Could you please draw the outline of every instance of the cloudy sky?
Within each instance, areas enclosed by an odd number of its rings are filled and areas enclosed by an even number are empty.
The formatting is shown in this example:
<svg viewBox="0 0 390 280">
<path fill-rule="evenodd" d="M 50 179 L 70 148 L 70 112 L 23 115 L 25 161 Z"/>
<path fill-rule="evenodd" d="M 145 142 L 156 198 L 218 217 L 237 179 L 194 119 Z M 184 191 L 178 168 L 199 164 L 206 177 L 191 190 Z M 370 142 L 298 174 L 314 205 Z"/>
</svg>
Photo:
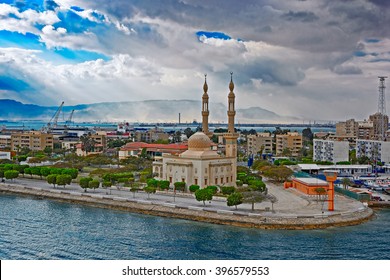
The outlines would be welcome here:
<svg viewBox="0 0 390 280">
<path fill-rule="evenodd" d="M 67 105 L 113 101 L 168 100 L 188 99 L 200 100 L 203 90 L 204 72 L 207 76 L 211 102 L 226 103 L 230 71 L 234 72 L 235 91 L 237 108 L 261 107 L 281 115 L 295 116 L 307 120 L 342 120 L 348 118 L 363 119 L 377 111 L 378 89 L 378 76 L 390 75 L 390 0 L 297 0 L 281 1 L 271 0 L 221 1 L 197 0 L 92 0 L 40 0 L 20 1 L 0 1 L 0 99 L 8 98 L 27 103 L 56 106 L 63 100 Z"/>
</svg>

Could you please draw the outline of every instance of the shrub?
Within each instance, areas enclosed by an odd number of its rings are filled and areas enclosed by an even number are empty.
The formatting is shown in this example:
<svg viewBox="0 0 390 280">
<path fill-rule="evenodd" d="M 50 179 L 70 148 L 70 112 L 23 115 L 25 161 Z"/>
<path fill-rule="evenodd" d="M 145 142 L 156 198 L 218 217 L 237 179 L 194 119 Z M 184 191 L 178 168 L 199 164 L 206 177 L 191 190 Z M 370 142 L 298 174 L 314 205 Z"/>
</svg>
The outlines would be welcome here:
<svg viewBox="0 0 390 280">
<path fill-rule="evenodd" d="M 174 183 L 175 189 L 176 190 L 178 190 L 184 192 L 185 190 L 186 183 L 184 182 L 176 182 Z"/>
<path fill-rule="evenodd" d="M 112 185 L 111 181 L 103 181 L 102 186 L 102 187 L 107 188 L 111 187 Z"/>
<path fill-rule="evenodd" d="M 101 183 L 97 180 L 92 180 L 88 182 L 88 187 L 94 189 L 99 188 L 100 184 Z"/>
<path fill-rule="evenodd" d="M 73 178 L 71 179 L 76 179 L 78 175 L 78 170 L 74 168 L 65 168 L 67 169 L 63 169 L 61 173 L 61 174 L 66 175 L 64 174 L 69 175 Z"/>
<path fill-rule="evenodd" d="M 46 167 L 42 167 L 41 170 L 41 172 L 42 176 L 46 177 L 51 174 L 51 168 Z"/>
<path fill-rule="evenodd" d="M 8 179 L 12 180 L 18 177 L 19 173 L 18 171 L 14 170 L 8 170 L 4 172 L 4 176 L 7 180 Z"/>
<path fill-rule="evenodd" d="M 49 174 L 51 175 L 47 175 L 46 179 L 49 184 L 53 184 L 54 188 L 56 184 L 56 180 L 57 174 Z"/>
<path fill-rule="evenodd" d="M 156 191 L 156 188 L 155 188 L 151 186 L 148 186 L 143 189 L 148 195 L 148 199 L 150 198 L 150 194 L 153 193 L 157 192 Z"/>
<path fill-rule="evenodd" d="M 50 174 L 56 174 L 61 175 L 63 170 L 62 168 L 51 168 Z"/>
<path fill-rule="evenodd" d="M 158 183 L 158 187 L 162 190 L 167 190 L 169 189 L 169 185 L 170 185 L 169 181 L 165 180 L 160 180 Z"/>
<path fill-rule="evenodd" d="M 211 186 L 207 186 L 206 189 L 210 191 L 211 191 L 212 194 L 216 194 L 218 191 L 218 187 L 213 185 L 209 185 Z"/>
<path fill-rule="evenodd" d="M 57 175 L 56 179 L 56 183 L 57 185 L 61 185 L 65 187 L 65 185 L 70 185 L 71 183 L 72 177 L 69 175 Z"/>
<path fill-rule="evenodd" d="M 265 190 L 266 186 L 264 182 L 260 180 L 250 180 L 248 183 L 249 187 L 254 190 L 263 191 Z"/>
<path fill-rule="evenodd" d="M 147 186 L 149 186 L 157 189 L 159 181 L 155 179 L 148 179 L 147 182 Z"/>
<path fill-rule="evenodd" d="M 200 189 L 195 192 L 195 197 L 197 201 L 202 201 L 203 203 L 203 205 L 205 205 L 205 201 L 211 201 L 213 197 L 213 194 L 211 190 L 206 188 L 204 189 Z"/>
<path fill-rule="evenodd" d="M 189 190 L 192 194 L 193 193 L 200 189 L 200 186 L 198 185 L 193 185 L 189 186 Z"/>
<path fill-rule="evenodd" d="M 79 184 L 81 188 L 85 189 L 83 190 L 86 191 L 89 187 L 89 182 L 93 180 L 93 178 L 89 177 L 82 177 L 84 178 L 80 178 Z"/>
<path fill-rule="evenodd" d="M 233 186 L 224 186 L 220 188 L 222 189 L 221 190 L 222 194 L 227 195 L 229 195 L 235 192 L 235 187 Z"/>
<path fill-rule="evenodd" d="M 239 193 L 235 192 L 231 194 L 230 194 L 227 199 L 227 206 L 235 206 L 236 210 L 238 205 L 243 203 L 243 197 L 242 193 Z"/>
</svg>

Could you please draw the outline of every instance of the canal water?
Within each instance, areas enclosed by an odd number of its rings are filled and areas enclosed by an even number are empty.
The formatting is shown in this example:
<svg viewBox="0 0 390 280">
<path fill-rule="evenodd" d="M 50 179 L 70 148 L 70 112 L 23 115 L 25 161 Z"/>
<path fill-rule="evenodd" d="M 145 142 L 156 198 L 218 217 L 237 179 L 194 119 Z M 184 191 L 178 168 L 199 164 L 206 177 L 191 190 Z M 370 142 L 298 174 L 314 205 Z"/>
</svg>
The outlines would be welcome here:
<svg viewBox="0 0 390 280">
<path fill-rule="evenodd" d="M 130 213 L 25 197 L 10 195 L 0 195 L 0 259 L 157 259 L 271 259 L 275 260 L 290 259 L 329 259 L 333 260 L 348 259 L 390 259 L 390 210 L 383 210 L 376 212 L 376 218 L 362 225 L 321 230 L 265 230 L 241 228 Z"/>
</svg>

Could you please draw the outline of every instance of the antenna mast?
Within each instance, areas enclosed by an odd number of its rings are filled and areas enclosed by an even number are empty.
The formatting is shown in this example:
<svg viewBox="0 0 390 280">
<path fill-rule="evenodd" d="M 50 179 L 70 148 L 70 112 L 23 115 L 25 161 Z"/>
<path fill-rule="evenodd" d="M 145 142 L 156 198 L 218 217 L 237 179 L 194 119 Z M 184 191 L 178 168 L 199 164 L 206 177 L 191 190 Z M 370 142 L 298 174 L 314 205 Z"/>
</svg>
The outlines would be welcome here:
<svg viewBox="0 0 390 280">
<path fill-rule="evenodd" d="M 379 80 L 379 96 L 378 103 L 379 123 L 378 134 L 379 138 L 378 140 L 382 141 L 385 139 L 386 135 L 385 135 L 387 130 L 388 124 L 385 124 L 386 107 L 385 94 L 385 80 L 388 76 L 378 76 Z"/>
</svg>

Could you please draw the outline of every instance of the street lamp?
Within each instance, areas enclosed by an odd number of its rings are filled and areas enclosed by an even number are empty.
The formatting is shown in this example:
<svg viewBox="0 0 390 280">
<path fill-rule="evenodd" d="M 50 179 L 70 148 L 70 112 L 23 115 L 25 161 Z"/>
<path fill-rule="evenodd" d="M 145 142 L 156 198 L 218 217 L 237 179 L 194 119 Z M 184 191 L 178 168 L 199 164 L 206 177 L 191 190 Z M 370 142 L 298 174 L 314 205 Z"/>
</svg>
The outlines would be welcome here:
<svg viewBox="0 0 390 280">
<path fill-rule="evenodd" d="M 176 192 L 176 188 L 175 183 L 173 184 L 174 186 L 174 191 L 173 202 L 175 202 Z M 176 182 L 177 180 L 177 173 L 178 173 L 176 169 L 175 173 L 174 182 Z"/>
</svg>

